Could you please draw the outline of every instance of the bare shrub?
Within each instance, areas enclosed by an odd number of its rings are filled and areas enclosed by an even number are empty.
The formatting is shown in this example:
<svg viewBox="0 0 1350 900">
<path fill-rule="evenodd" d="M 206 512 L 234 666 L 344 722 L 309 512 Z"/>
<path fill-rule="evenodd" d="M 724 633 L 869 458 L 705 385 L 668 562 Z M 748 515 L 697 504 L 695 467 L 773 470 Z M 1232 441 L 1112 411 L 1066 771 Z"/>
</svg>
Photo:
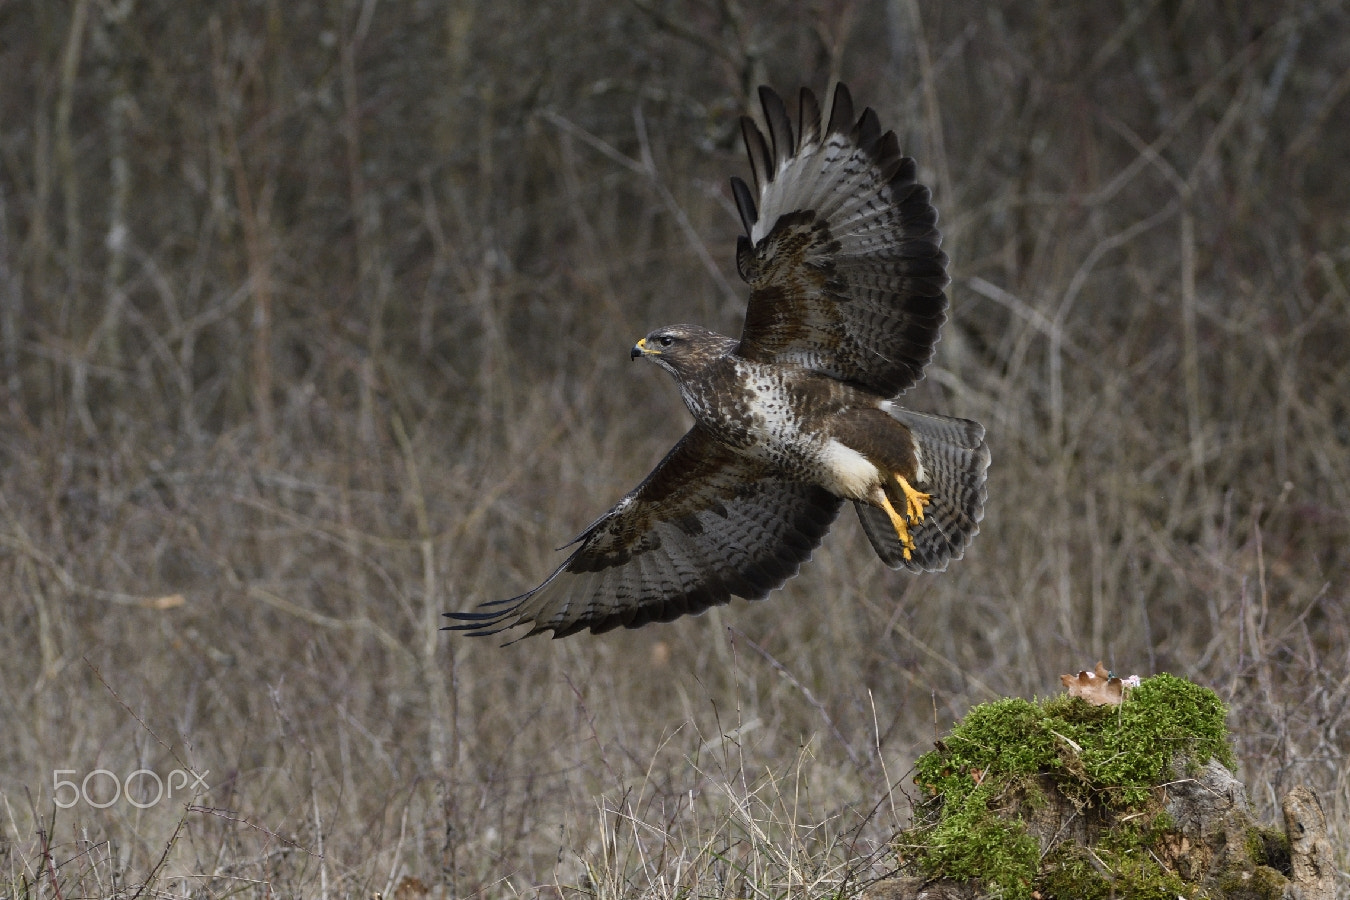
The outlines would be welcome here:
<svg viewBox="0 0 1350 900">
<path fill-rule="evenodd" d="M 1350 462 L 1350 234 L 1347 230 L 1347 12 L 1342 2 L 1142 5 L 700 2 L 218 4 L 73 2 L 0 6 L 0 701 L 5 893 L 371 895 L 545 893 L 744 896 L 753 889 L 849 894 L 886 868 L 885 839 L 908 820 L 907 768 L 970 704 L 1004 694 L 1039 695 L 1100 657 L 1120 673 L 1170 671 L 1213 685 L 1229 704 L 1243 775 L 1266 818 L 1293 782 L 1319 790 L 1338 846 L 1350 846 L 1346 756 Z M 638 632 L 498 647 L 439 635 L 439 613 L 527 590 L 551 569 L 557 547 L 634 484 L 687 426 L 676 395 L 659 373 L 628 367 L 627 347 L 655 324 L 690 319 L 734 334 L 743 308 L 726 176 L 745 171 L 735 125 L 754 83 L 825 90 L 836 77 L 880 113 L 933 186 L 953 264 L 952 317 L 929 377 L 907 402 L 985 421 L 994 455 L 988 515 L 970 554 L 943 576 L 914 578 L 880 568 L 855 524 L 843 519 L 802 575 L 769 600 Z M 54 771 L 207 774 L 210 792 L 152 806 L 53 807 Z"/>
</svg>

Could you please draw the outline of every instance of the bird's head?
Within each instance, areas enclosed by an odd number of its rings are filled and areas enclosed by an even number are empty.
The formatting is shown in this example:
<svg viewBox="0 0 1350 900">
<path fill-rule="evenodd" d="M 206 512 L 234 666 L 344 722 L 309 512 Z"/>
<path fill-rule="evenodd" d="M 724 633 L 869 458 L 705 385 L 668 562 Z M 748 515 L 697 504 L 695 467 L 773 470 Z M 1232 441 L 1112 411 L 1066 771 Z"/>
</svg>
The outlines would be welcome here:
<svg viewBox="0 0 1350 900">
<path fill-rule="evenodd" d="M 656 329 L 637 342 L 629 354 L 632 359 L 644 357 L 656 363 L 677 377 L 699 370 L 728 353 L 738 343 L 734 339 L 723 336 L 696 325 L 675 325 Z"/>
</svg>

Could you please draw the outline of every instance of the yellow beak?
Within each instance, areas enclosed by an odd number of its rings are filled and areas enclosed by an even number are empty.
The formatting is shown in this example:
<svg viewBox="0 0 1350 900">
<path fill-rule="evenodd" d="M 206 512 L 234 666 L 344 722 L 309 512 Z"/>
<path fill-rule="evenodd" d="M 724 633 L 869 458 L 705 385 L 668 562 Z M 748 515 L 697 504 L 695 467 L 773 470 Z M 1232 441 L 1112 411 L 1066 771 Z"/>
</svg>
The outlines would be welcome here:
<svg viewBox="0 0 1350 900">
<path fill-rule="evenodd" d="M 659 354 L 660 351 L 649 347 L 645 338 L 638 340 L 630 352 L 630 359 L 636 359 L 644 355 L 655 354 Z"/>
</svg>

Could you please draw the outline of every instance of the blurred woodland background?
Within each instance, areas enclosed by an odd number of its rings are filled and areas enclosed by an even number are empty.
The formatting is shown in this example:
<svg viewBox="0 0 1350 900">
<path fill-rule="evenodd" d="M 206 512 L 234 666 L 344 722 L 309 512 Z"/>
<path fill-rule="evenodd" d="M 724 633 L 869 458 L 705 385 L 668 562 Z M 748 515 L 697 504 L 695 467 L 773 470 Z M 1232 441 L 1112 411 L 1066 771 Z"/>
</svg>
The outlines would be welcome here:
<svg viewBox="0 0 1350 900">
<path fill-rule="evenodd" d="M 1120 674 L 1171 672 L 1213 687 L 1229 703 L 1241 773 L 1266 817 L 1296 782 L 1320 792 L 1337 846 L 1350 848 L 1350 151 L 1350 9 L 1345 2 L 927 0 L 630 0 L 281 3 L 277 0 L 0 0 L 0 894 L 27 896 L 741 896 L 853 894 L 892 863 L 886 839 L 910 818 L 911 761 L 975 702 L 1058 691 L 1057 675 L 1104 662 Z M 557 548 L 636 483 L 688 425 L 669 378 L 628 361 L 628 347 L 653 326 L 689 320 L 737 334 L 745 298 L 732 263 L 737 224 L 726 179 L 748 173 L 736 123 L 760 83 L 827 94 L 840 78 L 895 131 L 934 192 L 952 268 L 952 315 L 928 378 L 905 403 L 984 421 L 994 458 L 983 534 L 946 575 L 915 577 L 881 567 L 850 514 L 781 593 L 666 626 L 505 647 L 437 632 L 442 614 L 532 588 L 561 558 Z M 209 793 L 137 804 L 53 806 L 55 779 L 205 770 Z"/>
</svg>

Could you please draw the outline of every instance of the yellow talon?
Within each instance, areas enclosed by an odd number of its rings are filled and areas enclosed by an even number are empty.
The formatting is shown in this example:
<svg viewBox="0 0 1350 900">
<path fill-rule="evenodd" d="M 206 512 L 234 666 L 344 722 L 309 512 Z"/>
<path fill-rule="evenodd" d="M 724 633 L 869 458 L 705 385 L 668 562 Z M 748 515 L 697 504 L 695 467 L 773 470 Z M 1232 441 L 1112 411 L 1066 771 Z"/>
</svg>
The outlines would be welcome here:
<svg viewBox="0 0 1350 900">
<path fill-rule="evenodd" d="M 908 523 L 905 517 L 896 512 L 889 499 L 883 493 L 881 499 L 883 508 L 887 513 L 902 545 L 902 552 L 904 560 L 910 560 L 912 551 L 916 548 L 908 529 Z"/>
<path fill-rule="evenodd" d="M 893 476 L 906 496 L 907 514 L 910 522 L 914 524 L 921 523 L 924 519 L 925 509 L 932 499 L 930 494 L 918 491 L 912 487 L 904 476 L 897 473 Z"/>
<path fill-rule="evenodd" d="M 881 505 L 888 515 L 902 547 L 903 559 L 910 560 L 916 547 L 910 532 L 910 526 L 922 523 L 925 516 L 925 508 L 931 501 L 931 495 L 916 490 L 903 475 L 894 472 L 893 477 L 903 492 L 905 499 L 905 515 L 898 513 L 884 490 L 879 492 Z"/>
</svg>

